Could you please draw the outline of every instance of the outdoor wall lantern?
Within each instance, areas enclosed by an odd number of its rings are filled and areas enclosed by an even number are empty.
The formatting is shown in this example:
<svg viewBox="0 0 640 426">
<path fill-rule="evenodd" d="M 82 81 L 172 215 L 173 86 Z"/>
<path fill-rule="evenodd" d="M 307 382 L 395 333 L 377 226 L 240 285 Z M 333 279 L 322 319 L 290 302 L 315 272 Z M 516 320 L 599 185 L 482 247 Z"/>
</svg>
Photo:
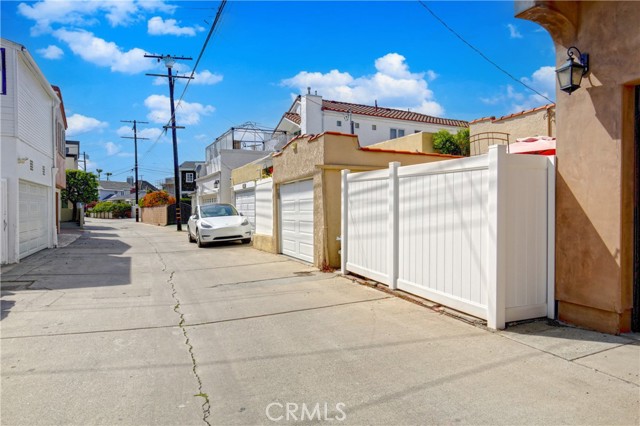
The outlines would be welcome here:
<svg viewBox="0 0 640 426">
<path fill-rule="evenodd" d="M 566 62 L 556 70 L 558 80 L 560 88 L 563 91 L 570 94 L 579 88 L 582 78 L 588 71 L 589 55 L 586 53 L 582 54 L 576 47 L 572 46 L 567 51 L 568 58 Z M 577 57 L 574 56 L 576 51 L 577 53 Z"/>
</svg>

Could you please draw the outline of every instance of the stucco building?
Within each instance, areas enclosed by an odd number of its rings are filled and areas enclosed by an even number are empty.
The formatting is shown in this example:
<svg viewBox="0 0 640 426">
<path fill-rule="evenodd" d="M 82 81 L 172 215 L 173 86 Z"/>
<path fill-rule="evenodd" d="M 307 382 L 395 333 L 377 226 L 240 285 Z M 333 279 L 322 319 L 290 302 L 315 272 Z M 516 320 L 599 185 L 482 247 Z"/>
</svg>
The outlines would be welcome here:
<svg viewBox="0 0 640 426">
<path fill-rule="evenodd" d="M 357 135 L 361 146 L 367 146 L 384 141 L 422 132 L 432 134 L 442 130 L 446 130 L 454 134 L 469 126 L 466 121 L 431 116 L 411 111 L 387 108 L 376 105 L 366 105 L 327 100 L 316 94 L 307 93 L 296 98 L 289 109 L 282 117 L 276 129 L 289 135 L 289 139 L 297 135 L 318 134 L 325 132 L 336 132 Z"/>
<path fill-rule="evenodd" d="M 487 154 L 489 145 L 498 144 L 514 143 L 517 139 L 538 136 L 556 137 L 555 104 L 548 104 L 542 106 L 496 118 L 493 116 L 480 118 L 469 122 L 470 142 L 470 155 L 478 155 Z"/>
<path fill-rule="evenodd" d="M 574 46 L 589 55 L 589 70 L 582 80 L 581 87 L 570 95 L 557 90 L 556 103 L 557 138 L 556 237 L 556 296 L 559 320 L 610 333 L 617 333 L 640 329 L 640 183 L 639 160 L 640 126 L 640 5 L 635 2 L 616 2 L 548 1 L 515 1 L 515 16 L 540 24 L 549 32 L 555 44 L 557 68 L 568 60 L 568 48 Z"/>
<path fill-rule="evenodd" d="M 386 168 L 390 162 L 398 161 L 403 165 L 407 165 L 446 160 L 459 157 L 441 154 L 413 152 L 359 146 L 357 135 L 327 132 L 317 135 L 304 135 L 293 139 L 279 152 L 261 161 L 272 162 L 272 178 L 256 180 L 265 163 L 252 163 L 233 171 L 233 183 L 236 188 L 256 187 L 255 205 L 256 231 L 254 235 L 254 247 L 267 251 L 285 254 L 313 264 L 320 268 L 337 268 L 340 264 L 340 243 L 337 239 L 341 232 L 341 170 L 348 169 L 354 172 Z"/>
</svg>

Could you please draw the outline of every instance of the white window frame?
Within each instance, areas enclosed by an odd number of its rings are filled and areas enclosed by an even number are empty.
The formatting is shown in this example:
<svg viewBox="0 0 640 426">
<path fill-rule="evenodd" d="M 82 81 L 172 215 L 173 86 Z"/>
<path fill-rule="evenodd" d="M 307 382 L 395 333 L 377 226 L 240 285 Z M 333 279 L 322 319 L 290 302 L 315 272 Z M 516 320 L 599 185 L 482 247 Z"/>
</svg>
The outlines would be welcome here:
<svg viewBox="0 0 640 426">
<path fill-rule="evenodd" d="M 185 182 L 188 183 L 193 183 L 194 179 L 194 173 L 192 172 L 186 172 L 185 175 Z"/>
</svg>

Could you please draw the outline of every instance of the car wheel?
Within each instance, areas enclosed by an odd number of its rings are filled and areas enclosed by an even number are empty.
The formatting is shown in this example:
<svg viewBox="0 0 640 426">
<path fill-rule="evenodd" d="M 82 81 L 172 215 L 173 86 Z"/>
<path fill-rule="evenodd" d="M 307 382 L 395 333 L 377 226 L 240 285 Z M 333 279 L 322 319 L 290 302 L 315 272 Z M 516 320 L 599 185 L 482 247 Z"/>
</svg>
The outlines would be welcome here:
<svg viewBox="0 0 640 426">
<path fill-rule="evenodd" d="M 242 239 L 241 242 L 243 244 L 249 244 L 251 242 L 251 238 L 244 238 L 246 239 Z"/>
<path fill-rule="evenodd" d="M 197 230 L 196 228 L 196 240 L 198 247 L 202 248 L 202 247 L 206 246 L 205 245 L 201 239 L 198 228 Z"/>
<path fill-rule="evenodd" d="M 195 241 L 190 232 L 190 230 L 187 226 L 187 231 L 188 239 L 189 243 L 194 243 Z"/>
</svg>

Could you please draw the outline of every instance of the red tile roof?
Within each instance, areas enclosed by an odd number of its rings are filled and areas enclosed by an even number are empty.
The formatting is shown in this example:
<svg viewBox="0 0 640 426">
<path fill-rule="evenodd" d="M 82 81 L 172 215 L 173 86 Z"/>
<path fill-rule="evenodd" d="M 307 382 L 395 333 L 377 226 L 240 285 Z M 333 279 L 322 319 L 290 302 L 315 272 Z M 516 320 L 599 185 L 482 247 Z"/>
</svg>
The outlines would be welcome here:
<svg viewBox="0 0 640 426">
<path fill-rule="evenodd" d="M 555 107 L 555 103 L 550 103 L 552 104 L 549 104 L 538 107 L 512 114 L 503 116 L 496 119 L 493 121 L 498 121 L 507 119 L 522 115 L 523 115 Z"/>
<path fill-rule="evenodd" d="M 299 114 L 297 113 L 290 112 L 286 112 L 283 117 L 289 120 L 298 125 L 302 124 L 301 123 L 301 118 Z"/>
<path fill-rule="evenodd" d="M 468 121 L 459 120 L 435 117 L 419 113 L 395 109 L 372 106 L 342 102 L 327 100 L 322 100 L 322 110 L 334 111 L 343 113 L 347 113 L 350 111 L 354 114 L 393 119 L 450 126 L 459 127 L 468 127 Z"/>
<path fill-rule="evenodd" d="M 470 124 L 473 124 L 484 121 L 492 121 L 492 122 L 504 120 L 531 113 L 556 107 L 555 103 L 549 104 L 530 109 L 496 118 L 495 116 L 481 118 L 471 121 Z"/>
</svg>

